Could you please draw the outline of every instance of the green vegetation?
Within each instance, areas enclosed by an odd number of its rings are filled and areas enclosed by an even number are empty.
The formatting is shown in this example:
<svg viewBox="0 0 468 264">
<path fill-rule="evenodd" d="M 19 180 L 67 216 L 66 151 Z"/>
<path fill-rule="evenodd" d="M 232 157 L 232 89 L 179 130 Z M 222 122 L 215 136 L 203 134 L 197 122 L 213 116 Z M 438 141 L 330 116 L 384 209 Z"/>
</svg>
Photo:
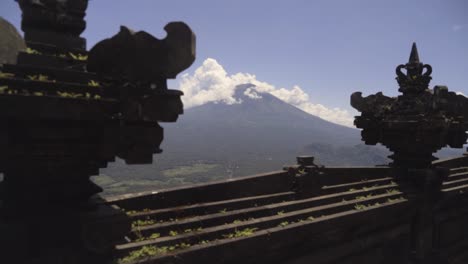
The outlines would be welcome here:
<svg viewBox="0 0 468 264">
<path fill-rule="evenodd" d="M 31 54 L 40 55 L 43 54 L 38 51 L 34 49 L 32 49 L 28 47 L 26 49 L 26 53 Z"/>
<path fill-rule="evenodd" d="M 277 215 L 279 216 L 284 215 L 284 211 L 281 211 L 277 212 Z"/>
<path fill-rule="evenodd" d="M 357 204 L 353 207 L 357 210 L 365 210 L 363 209 L 367 208 L 367 206 L 362 204 Z"/>
<path fill-rule="evenodd" d="M 134 215 L 134 214 L 138 213 L 138 211 L 132 210 L 130 211 L 126 211 L 125 213 L 130 216 L 130 215 Z"/>
<path fill-rule="evenodd" d="M 149 257 L 164 254 L 168 252 L 168 247 L 161 247 L 161 248 L 153 246 L 145 246 L 141 248 L 141 249 L 130 252 L 129 255 L 119 260 L 118 263 L 122 263 L 120 264 L 132 262 L 138 260 Z"/>
<path fill-rule="evenodd" d="M 11 78 L 15 76 L 14 74 L 10 73 L 8 73 L 0 72 L 0 78 Z"/>
<path fill-rule="evenodd" d="M 81 93 L 72 93 L 57 91 L 57 95 L 61 96 L 59 97 L 70 98 L 80 98 L 84 97 L 84 95 Z M 101 96 L 99 95 L 92 95 L 86 92 L 85 97 L 88 99 L 93 99 L 97 100 L 101 99 Z"/>
<path fill-rule="evenodd" d="M 171 230 L 170 232 L 169 230 L 169 236 L 177 236 L 178 234 L 178 232 L 176 231 Z"/>
<path fill-rule="evenodd" d="M 398 190 L 394 189 L 389 189 L 385 191 L 388 193 L 386 194 L 396 194 L 400 193 Z"/>
<path fill-rule="evenodd" d="M 162 171 L 162 175 L 170 177 L 183 176 L 189 176 L 189 175 L 201 173 L 208 172 L 220 166 L 221 165 L 215 164 L 206 164 L 201 163 L 197 164 L 194 164 L 190 166 L 183 166 L 176 168 L 166 170 Z"/>
<path fill-rule="evenodd" d="M 284 221 L 282 222 L 277 226 L 284 227 L 286 226 L 290 224 L 289 223 L 288 221 Z"/>
<path fill-rule="evenodd" d="M 223 214 L 227 212 L 227 210 L 225 207 L 224 209 L 219 211 L 219 213 L 223 213 Z"/>
<path fill-rule="evenodd" d="M 371 193 L 368 194 L 364 196 L 356 196 L 355 199 L 358 200 L 363 200 L 373 197 L 373 194 Z"/>
<path fill-rule="evenodd" d="M 85 61 L 89 58 L 88 57 L 87 55 L 77 54 L 76 54 L 69 52 L 69 54 L 74 60 Z"/>
<path fill-rule="evenodd" d="M 399 197 L 397 198 L 393 198 L 395 199 L 389 198 L 388 197 L 387 202 L 390 202 L 388 203 L 404 200 L 404 198 L 403 197 Z"/>
<path fill-rule="evenodd" d="M 137 220 L 132 222 L 132 228 L 135 228 L 145 226 L 156 224 L 156 221 L 152 219 L 147 219 L 145 220 Z"/>
<path fill-rule="evenodd" d="M 78 93 L 73 93 L 63 92 L 57 91 L 57 93 L 60 97 L 71 98 L 76 98 L 83 97 L 83 94 L 80 93 L 76 94 Z"/>
<path fill-rule="evenodd" d="M 118 260 L 118 264 L 124 264 L 151 257 L 162 255 L 176 250 L 185 249 L 191 247 L 191 245 L 186 243 L 181 243 L 173 246 L 155 247 L 157 246 L 144 246 L 138 250 L 133 251 L 128 254 L 129 255 L 125 257 Z"/>
<path fill-rule="evenodd" d="M 242 230 L 238 230 L 236 229 L 234 233 L 230 233 L 222 236 L 225 238 L 236 238 L 249 236 L 253 235 L 256 230 L 258 230 L 258 228 L 246 228 Z"/>
<path fill-rule="evenodd" d="M 378 202 L 375 202 L 377 203 L 367 205 L 361 204 L 356 204 L 354 207 L 355 210 L 363 210 L 369 207 L 381 206 L 379 205 L 382 205 Z"/>
<path fill-rule="evenodd" d="M 40 75 L 29 75 L 26 77 L 30 80 L 36 81 L 51 82 L 57 82 L 54 80 L 49 80 L 49 77 L 46 75 L 38 74 Z"/>
<path fill-rule="evenodd" d="M 149 238 L 150 239 L 155 239 L 160 237 L 160 233 L 154 233 L 150 235 Z"/>
<path fill-rule="evenodd" d="M 93 81 L 95 80 L 90 80 L 92 81 L 88 82 L 88 86 L 96 87 L 100 86 L 99 82 Z"/>
</svg>

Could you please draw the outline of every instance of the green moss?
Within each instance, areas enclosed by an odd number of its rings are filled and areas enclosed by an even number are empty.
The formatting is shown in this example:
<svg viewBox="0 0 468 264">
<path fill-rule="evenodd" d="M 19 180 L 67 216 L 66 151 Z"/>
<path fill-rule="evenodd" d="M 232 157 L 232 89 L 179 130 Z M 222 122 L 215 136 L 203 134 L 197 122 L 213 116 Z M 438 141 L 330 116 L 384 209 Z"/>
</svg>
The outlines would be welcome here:
<svg viewBox="0 0 468 264">
<path fill-rule="evenodd" d="M 222 236 L 225 238 L 234 238 L 245 237 L 253 235 L 256 230 L 258 230 L 258 228 L 246 228 L 242 230 L 238 230 L 236 229 L 234 233 L 226 234 Z"/>
<path fill-rule="evenodd" d="M 32 49 L 28 47 L 26 49 L 26 53 L 31 54 L 40 55 L 43 54 L 38 51 L 34 49 Z"/>
<path fill-rule="evenodd" d="M 90 80 L 92 81 L 88 82 L 88 86 L 96 87 L 100 86 L 99 82 L 93 81 L 95 80 Z"/>
<path fill-rule="evenodd" d="M 0 93 L 4 93 L 8 88 L 8 86 L 0 86 Z"/>
<path fill-rule="evenodd" d="M 363 209 L 367 208 L 367 206 L 362 204 L 357 204 L 353 207 L 357 210 L 365 210 Z"/>
<path fill-rule="evenodd" d="M 69 54 L 74 60 L 85 61 L 89 58 L 88 57 L 87 55 L 77 54 L 76 54 L 69 52 Z"/>
<path fill-rule="evenodd" d="M 83 97 L 83 94 L 72 93 L 64 92 L 57 91 L 57 95 L 61 96 L 59 97 L 72 98 L 76 98 Z"/>
<path fill-rule="evenodd" d="M 388 189 L 386 190 L 387 194 L 396 194 L 400 193 L 398 190 L 394 189 Z"/>
<path fill-rule="evenodd" d="M 150 235 L 149 238 L 150 239 L 155 239 L 160 237 L 160 233 L 154 233 Z"/>
<path fill-rule="evenodd" d="M 159 255 L 166 254 L 168 251 L 168 247 L 143 246 L 141 249 L 130 252 L 129 255 L 119 260 L 119 263 L 124 264 L 122 263 L 127 263 L 146 258 Z"/>
<path fill-rule="evenodd" d="M 129 211 L 124 212 L 128 215 L 133 215 L 137 213 L 137 211 L 133 210 Z"/>
<path fill-rule="evenodd" d="M 10 73 L 6 73 L 0 72 L 0 78 L 11 78 L 15 76 L 14 74 Z"/>
<path fill-rule="evenodd" d="M 390 202 L 388 203 L 404 200 L 404 198 L 403 197 L 399 197 L 397 198 L 393 198 L 395 199 L 389 198 L 388 197 L 387 202 Z"/>
<path fill-rule="evenodd" d="M 358 200 L 363 200 L 373 197 L 373 194 L 371 193 L 368 194 L 364 196 L 356 196 L 355 199 Z"/>
<path fill-rule="evenodd" d="M 185 249 L 190 247 L 193 245 L 186 243 L 181 243 L 176 245 L 160 247 L 152 246 L 144 246 L 138 250 L 133 251 L 129 253 L 126 257 L 119 259 L 117 263 L 122 264 L 133 262 L 147 258 L 162 255 L 177 250 Z"/>
<path fill-rule="evenodd" d="M 145 220 L 137 220 L 132 222 L 132 228 L 135 228 L 145 226 L 156 224 L 156 221 L 152 219 L 147 219 Z"/>
</svg>

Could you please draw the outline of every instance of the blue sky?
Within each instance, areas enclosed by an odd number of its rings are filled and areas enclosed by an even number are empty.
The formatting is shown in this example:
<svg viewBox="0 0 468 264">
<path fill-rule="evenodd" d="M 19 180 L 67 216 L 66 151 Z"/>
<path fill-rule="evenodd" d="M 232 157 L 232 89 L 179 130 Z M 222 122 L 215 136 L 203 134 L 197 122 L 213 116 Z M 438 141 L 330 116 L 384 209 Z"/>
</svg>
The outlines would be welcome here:
<svg viewBox="0 0 468 264">
<path fill-rule="evenodd" d="M 136 30 L 144 30 L 158 37 L 164 37 L 163 25 L 171 21 L 185 21 L 197 35 L 197 59 L 193 66 L 186 71 L 185 82 L 193 81 L 197 78 L 194 74 L 195 69 L 224 71 L 228 77 L 218 81 L 223 82 L 239 72 L 254 75 L 256 80 L 268 83 L 280 95 L 279 88 L 291 91 L 297 86 L 305 93 L 311 105 L 322 105 L 326 108 L 348 111 L 351 116 L 355 113 L 349 105 L 349 95 L 355 91 L 361 91 L 366 95 L 380 91 L 392 96 L 398 95 L 394 67 L 407 61 L 412 42 L 417 42 L 421 60 L 433 66 L 433 80 L 430 85 L 445 84 L 452 90 L 468 94 L 468 0 L 394 0 L 390 1 L 378 0 L 291 0 L 287 1 L 269 0 L 242 0 L 230 1 L 208 0 L 187 1 L 177 0 L 164 1 L 144 0 L 92 0 L 89 4 L 87 18 L 88 27 L 83 36 L 88 39 L 88 49 L 98 41 L 116 34 L 122 24 Z M 0 0 L 0 15 L 19 27 L 21 12 L 13 0 Z M 175 89 L 179 86 L 179 82 L 170 82 Z M 188 86 L 203 85 L 203 81 Z"/>
</svg>

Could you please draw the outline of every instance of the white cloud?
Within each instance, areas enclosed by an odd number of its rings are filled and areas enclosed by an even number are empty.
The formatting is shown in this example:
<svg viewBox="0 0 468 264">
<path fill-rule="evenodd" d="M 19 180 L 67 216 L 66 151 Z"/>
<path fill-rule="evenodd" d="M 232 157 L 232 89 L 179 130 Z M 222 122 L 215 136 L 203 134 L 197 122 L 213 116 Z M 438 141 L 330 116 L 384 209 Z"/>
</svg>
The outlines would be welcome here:
<svg viewBox="0 0 468 264">
<path fill-rule="evenodd" d="M 262 99 L 262 96 L 258 95 L 258 93 L 257 93 L 253 90 L 251 88 L 247 88 L 244 93 L 244 95 L 245 95 L 250 98 L 255 100 L 258 99 Z"/>
<path fill-rule="evenodd" d="M 462 92 L 458 91 L 460 92 L 456 92 L 457 95 L 461 95 L 466 97 L 466 95 Z"/>
<path fill-rule="evenodd" d="M 257 80 L 255 75 L 247 73 L 237 73 L 232 75 L 228 75 L 224 68 L 214 59 L 208 58 L 203 63 L 192 75 L 186 74 L 182 75 L 178 88 L 184 92 L 183 101 L 186 108 L 202 105 L 211 102 L 219 102 L 229 104 L 238 104 L 243 102 L 239 99 L 234 97 L 236 86 L 242 84 L 250 83 L 255 85 L 255 87 L 249 88 L 243 94 L 253 99 L 259 99 L 262 97 L 257 93 L 269 93 L 286 102 L 293 105 L 306 112 L 332 122 L 351 127 L 353 127 L 353 117 L 348 111 L 337 108 L 329 108 L 321 104 L 314 104 L 310 102 L 308 94 L 297 85 L 289 89 L 285 88 L 277 88 L 271 84 Z"/>
</svg>

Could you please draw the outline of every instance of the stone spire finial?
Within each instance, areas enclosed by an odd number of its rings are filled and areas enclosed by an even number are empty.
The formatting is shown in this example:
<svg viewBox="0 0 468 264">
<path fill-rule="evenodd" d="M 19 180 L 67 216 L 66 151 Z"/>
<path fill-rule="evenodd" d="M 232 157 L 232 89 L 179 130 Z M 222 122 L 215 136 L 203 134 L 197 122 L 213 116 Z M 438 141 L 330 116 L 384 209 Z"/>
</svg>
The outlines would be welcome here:
<svg viewBox="0 0 468 264">
<path fill-rule="evenodd" d="M 420 63 L 419 56 L 416 44 L 414 41 L 413 43 L 410 56 L 409 59 L 408 64 L 418 64 Z"/>
</svg>

